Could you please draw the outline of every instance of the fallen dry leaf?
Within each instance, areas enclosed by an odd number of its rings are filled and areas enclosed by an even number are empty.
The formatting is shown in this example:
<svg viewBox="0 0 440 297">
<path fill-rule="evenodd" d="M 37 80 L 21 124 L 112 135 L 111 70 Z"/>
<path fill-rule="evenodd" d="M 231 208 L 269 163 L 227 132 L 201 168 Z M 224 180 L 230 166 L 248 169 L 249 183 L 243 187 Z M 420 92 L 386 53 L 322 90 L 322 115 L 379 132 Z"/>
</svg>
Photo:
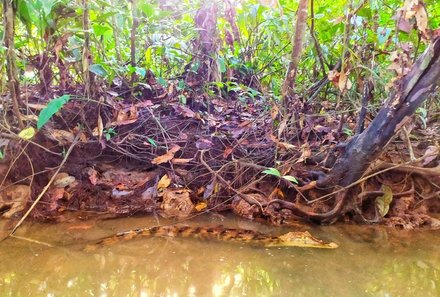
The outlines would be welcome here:
<svg viewBox="0 0 440 297">
<path fill-rule="evenodd" d="M 338 87 L 341 92 L 341 93 L 345 93 L 346 91 L 351 89 L 352 87 L 352 83 L 348 77 L 348 72 L 346 73 L 340 73 L 338 84 Z"/>
<path fill-rule="evenodd" d="M 88 168 L 86 172 L 89 177 L 89 181 L 90 181 L 92 185 L 96 185 L 98 181 L 98 173 L 95 169 L 91 168 Z"/>
<path fill-rule="evenodd" d="M 176 145 L 173 145 L 173 146 L 168 152 L 163 155 L 157 157 L 152 160 L 151 163 L 154 164 L 158 165 L 164 163 L 171 161 L 174 157 L 174 155 L 179 149 L 180 151 L 180 146 Z"/>
<path fill-rule="evenodd" d="M 425 166 L 430 163 L 440 155 L 439 147 L 437 146 L 428 146 L 423 156 L 423 160 L 422 165 Z"/>
<path fill-rule="evenodd" d="M 69 174 L 63 172 L 59 172 L 61 173 L 58 173 L 54 180 L 53 185 L 58 188 L 64 188 L 72 184 L 76 180 L 75 177 L 69 175 Z"/>
<path fill-rule="evenodd" d="M 200 202 L 195 205 L 195 209 L 199 212 L 207 208 L 207 203 L 203 201 L 201 202 Z"/>
<path fill-rule="evenodd" d="M 104 130 L 102 118 L 99 114 L 98 116 L 97 123 L 97 128 L 96 126 L 97 132 L 96 130 L 97 135 L 95 135 L 95 128 L 93 131 L 93 135 L 95 136 L 99 136 L 97 137 L 101 140 L 103 133 L 103 128 Z"/>
<path fill-rule="evenodd" d="M 231 146 L 227 146 L 229 147 L 226 147 L 223 153 L 223 158 L 227 159 L 226 158 L 233 152 L 233 147 Z"/>
<path fill-rule="evenodd" d="M 130 124 L 136 122 L 138 118 L 138 114 L 136 106 L 133 105 L 128 108 L 119 109 L 116 117 L 116 121 L 111 123 L 112 126 L 118 126 Z"/>
<path fill-rule="evenodd" d="M 163 193 L 163 201 L 161 205 L 162 210 L 161 215 L 167 218 L 173 218 L 175 217 L 180 218 L 184 218 L 189 216 L 194 210 L 194 206 L 190 198 L 190 191 L 187 189 L 165 189 Z"/>
<path fill-rule="evenodd" d="M 31 195 L 31 188 L 27 185 L 22 185 L 18 184 L 14 185 L 8 187 L 0 192 L 0 209 L 10 209 L 1 215 L 6 218 L 10 218 L 19 212 L 21 212 L 26 206 L 27 202 Z"/>
<path fill-rule="evenodd" d="M 180 158 L 175 158 L 171 160 L 171 163 L 177 165 L 181 165 L 189 163 L 189 162 L 194 159 L 190 158 L 186 159 Z"/>
<path fill-rule="evenodd" d="M 284 142 L 279 141 L 274 135 L 269 135 L 270 139 L 281 149 L 289 150 L 291 149 L 295 149 L 296 147 L 294 145 Z"/>
<path fill-rule="evenodd" d="M 212 141 L 208 139 L 199 139 L 196 143 L 196 147 L 199 149 L 209 149 L 213 147 L 214 145 Z"/>
<path fill-rule="evenodd" d="M 302 162 L 304 161 L 311 156 L 311 150 L 307 144 L 304 144 L 302 147 L 302 154 L 298 160 L 295 162 L 298 163 Z"/>
<path fill-rule="evenodd" d="M 175 111 L 185 117 L 190 118 L 194 118 L 196 115 L 196 113 L 187 107 L 182 105 L 174 105 L 173 107 Z"/>
<path fill-rule="evenodd" d="M 165 174 L 159 181 L 157 185 L 157 189 L 163 189 L 168 187 L 171 183 L 171 179 L 169 178 L 167 174 Z"/>
</svg>

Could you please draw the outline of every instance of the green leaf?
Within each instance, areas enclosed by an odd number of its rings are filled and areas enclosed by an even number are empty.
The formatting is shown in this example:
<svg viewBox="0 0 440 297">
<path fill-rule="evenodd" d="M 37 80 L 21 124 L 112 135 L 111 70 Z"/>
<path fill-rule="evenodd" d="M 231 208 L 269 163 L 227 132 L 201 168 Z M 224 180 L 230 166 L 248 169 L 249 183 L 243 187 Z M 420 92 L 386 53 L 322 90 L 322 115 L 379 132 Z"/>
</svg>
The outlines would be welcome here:
<svg viewBox="0 0 440 297">
<path fill-rule="evenodd" d="M 275 168 L 269 168 L 265 170 L 262 173 L 275 176 L 280 177 L 281 177 L 281 173 Z"/>
<path fill-rule="evenodd" d="M 363 7 L 365 8 L 361 8 L 358 12 L 357 15 L 363 17 L 370 19 L 372 18 L 372 13 L 370 8 L 369 8 Z"/>
<path fill-rule="evenodd" d="M 297 179 L 293 176 L 288 175 L 284 175 L 283 177 L 282 175 L 282 178 L 296 184 L 298 184 L 298 183 Z"/>
<path fill-rule="evenodd" d="M 67 103 L 70 99 L 70 95 L 64 95 L 62 96 L 54 99 L 50 101 L 46 107 L 40 112 L 39 117 L 37 123 L 37 129 L 39 129 L 45 125 L 51 118 L 54 114 L 60 110 L 66 102 Z"/>
<path fill-rule="evenodd" d="M 160 77 L 157 79 L 157 82 L 164 87 L 168 87 L 168 83 L 164 78 Z"/>
<path fill-rule="evenodd" d="M 34 18 L 35 14 L 33 10 L 33 6 L 27 2 L 25 1 L 18 1 L 18 5 L 17 14 L 19 18 L 23 23 L 26 27 L 29 32 L 31 30 L 32 20 L 36 18 Z"/>
<path fill-rule="evenodd" d="M 52 12 L 53 8 L 57 5 L 59 1 L 57 0 L 45 0 L 41 2 L 42 4 L 43 11 L 46 16 L 47 16 Z"/>
<path fill-rule="evenodd" d="M 27 140 L 31 139 L 35 135 L 36 131 L 33 127 L 28 127 L 19 132 L 18 136 L 23 139 Z"/>
<path fill-rule="evenodd" d="M 219 66 L 220 70 L 221 73 L 225 73 L 226 71 L 226 67 L 225 60 L 221 57 L 219 57 L 217 61 L 218 61 Z"/>
<path fill-rule="evenodd" d="M 95 24 L 91 27 L 93 27 L 93 32 L 94 30 L 95 35 L 99 36 L 103 35 L 108 31 L 112 29 L 107 25 Z"/>
<path fill-rule="evenodd" d="M 200 62 L 198 61 L 194 62 L 191 64 L 191 71 L 195 73 L 197 73 L 197 72 L 200 67 Z"/>
<path fill-rule="evenodd" d="M 384 185 L 382 187 L 383 195 L 376 198 L 376 206 L 378 210 L 380 215 L 383 217 L 388 213 L 389 209 L 389 207 L 392 201 L 393 195 L 392 189 L 388 186 Z"/>
<path fill-rule="evenodd" d="M 153 147 L 157 147 L 157 145 L 155 141 L 151 138 L 148 137 L 147 140 Z"/>
<path fill-rule="evenodd" d="M 108 73 L 101 64 L 94 64 L 90 66 L 89 70 L 93 73 L 99 76 L 104 77 L 108 75 Z"/>
<path fill-rule="evenodd" d="M 187 100 L 186 96 L 185 96 L 182 94 L 178 96 L 180 103 L 183 103 L 181 104 L 185 105 L 187 104 Z"/>
<path fill-rule="evenodd" d="M 144 78 L 146 74 L 147 73 L 145 68 L 137 67 L 136 67 L 135 71 L 137 75 L 138 75 L 142 78 Z"/>
<path fill-rule="evenodd" d="M 179 91 L 184 90 L 185 88 L 185 82 L 183 80 L 179 80 L 178 82 L 177 89 Z"/>
<path fill-rule="evenodd" d="M 152 4 L 144 2 L 142 3 L 141 3 L 137 6 L 140 8 L 147 18 L 153 17 L 155 12 L 155 8 Z"/>
</svg>

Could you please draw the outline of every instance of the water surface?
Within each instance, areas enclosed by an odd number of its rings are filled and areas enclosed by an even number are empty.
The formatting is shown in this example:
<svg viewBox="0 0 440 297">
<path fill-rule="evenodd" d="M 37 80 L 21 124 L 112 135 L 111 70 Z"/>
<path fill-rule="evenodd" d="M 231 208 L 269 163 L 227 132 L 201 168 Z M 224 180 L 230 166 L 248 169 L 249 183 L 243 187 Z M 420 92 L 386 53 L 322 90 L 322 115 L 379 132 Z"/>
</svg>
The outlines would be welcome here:
<svg viewBox="0 0 440 297">
<path fill-rule="evenodd" d="M 10 238 L 0 243 L 0 296 L 214 296 L 407 296 L 440 296 L 440 238 L 437 231 L 398 231 L 381 227 L 354 226 L 302 227 L 320 238 L 337 242 L 341 247 L 335 250 L 291 248 L 263 248 L 238 244 L 175 238 L 146 238 L 124 242 L 88 253 L 82 250 L 86 243 L 121 230 L 157 225 L 156 219 L 149 217 L 98 221 L 90 221 L 55 224 L 27 223 L 17 231 L 17 235 L 51 244 L 56 247 L 51 247 L 19 239 Z M 289 228 L 282 229 L 232 218 L 206 217 L 186 223 L 194 226 L 222 224 L 229 227 L 252 229 L 267 233 L 278 234 L 293 230 Z M 4 230 L 5 221 L 0 221 Z"/>
</svg>

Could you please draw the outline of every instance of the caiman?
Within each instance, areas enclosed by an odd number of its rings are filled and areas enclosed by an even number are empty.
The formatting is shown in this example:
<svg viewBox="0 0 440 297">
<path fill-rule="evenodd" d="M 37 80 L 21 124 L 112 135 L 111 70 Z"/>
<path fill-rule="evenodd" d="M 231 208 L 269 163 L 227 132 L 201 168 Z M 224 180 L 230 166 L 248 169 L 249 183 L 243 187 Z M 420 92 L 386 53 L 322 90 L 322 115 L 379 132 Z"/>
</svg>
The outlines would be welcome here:
<svg viewBox="0 0 440 297">
<path fill-rule="evenodd" d="M 93 251 L 100 247 L 111 245 L 123 240 L 128 240 L 139 237 L 171 237 L 194 238 L 209 240 L 213 240 L 229 242 L 239 242 L 257 246 L 270 247 L 293 247 L 316 248 L 332 249 L 338 247 L 337 243 L 331 242 L 327 243 L 314 237 L 308 232 L 291 232 L 278 236 L 273 236 L 250 230 L 226 228 L 222 226 L 212 227 L 195 227 L 176 225 L 171 225 L 167 226 L 159 226 L 146 228 L 142 228 L 121 232 L 111 236 L 103 238 L 96 242 L 87 246 L 85 251 Z"/>
</svg>

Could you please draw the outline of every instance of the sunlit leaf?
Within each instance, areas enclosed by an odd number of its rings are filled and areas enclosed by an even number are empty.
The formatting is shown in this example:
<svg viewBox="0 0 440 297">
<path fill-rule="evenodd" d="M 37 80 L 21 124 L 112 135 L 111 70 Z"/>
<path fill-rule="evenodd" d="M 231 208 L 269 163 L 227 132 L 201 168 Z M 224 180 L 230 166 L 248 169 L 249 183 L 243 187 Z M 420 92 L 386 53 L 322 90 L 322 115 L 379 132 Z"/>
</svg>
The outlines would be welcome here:
<svg viewBox="0 0 440 297">
<path fill-rule="evenodd" d="M 298 184 L 298 183 L 297 179 L 293 176 L 287 175 L 282 176 L 282 178 L 286 180 L 287 180 L 296 184 Z"/>
<path fill-rule="evenodd" d="M 383 195 L 376 198 L 376 206 L 379 213 L 383 218 L 388 212 L 389 210 L 389 207 L 392 201 L 393 195 L 392 189 L 389 186 L 383 185 L 382 186 Z"/>
<path fill-rule="evenodd" d="M 32 138 L 35 135 L 36 131 L 33 127 L 28 127 L 19 132 L 18 136 L 23 139 L 28 140 Z"/>
<path fill-rule="evenodd" d="M 171 180 L 166 173 L 159 181 L 157 185 L 157 189 L 161 189 L 166 188 L 171 184 Z"/>
<path fill-rule="evenodd" d="M 65 104 L 70 100 L 70 95 L 64 95 L 62 96 L 54 99 L 50 101 L 46 107 L 40 112 L 37 124 L 37 129 L 39 129 L 45 125 L 51 118 L 54 114 L 60 110 L 63 106 Z"/>
<path fill-rule="evenodd" d="M 155 8 L 152 4 L 145 2 L 147 1 L 140 1 L 142 2 L 138 4 L 139 9 L 140 8 L 147 18 L 153 17 L 155 12 Z"/>
<path fill-rule="evenodd" d="M 207 208 L 207 203 L 203 201 L 201 202 L 200 202 L 195 205 L 195 209 L 199 212 Z"/>
<path fill-rule="evenodd" d="M 371 9 L 366 7 L 364 7 L 360 9 L 359 10 L 357 14 L 359 16 L 364 17 L 370 19 L 371 19 L 372 15 Z"/>
<path fill-rule="evenodd" d="M 146 74 L 146 70 L 145 68 L 137 67 L 136 67 L 135 71 L 137 75 L 138 75 L 142 78 L 144 78 Z"/>
<path fill-rule="evenodd" d="M 275 168 L 269 168 L 265 170 L 262 173 L 275 176 L 280 177 L 281 177 L 281 173 Z"/>
<path fill-rule="evenodd" d="M 98 138 L 101 139 L 102 137 L 104 128 L 102 119 L 101 115 L 98 114 L 97 125 Z"/>
<path fill-rule="evenodd" d="M 174 157 L 174 155 L 179 149 L 180 151 L 180 146 L 176 145 L 175 145 L 169 149 L 166 153 L 153 159 L 151 162 L 152 164 L 156 164 L 157 165 L 171 161 Z"/>
<path fill-rule="evenodd" d="M 93 32 L 98 36 L 104 35 L 106 32 L 112 30 L 110 29 L 112 28 L 107 25 L 95 24 L 91 27 L 93 27 Z"/>
</svg>

